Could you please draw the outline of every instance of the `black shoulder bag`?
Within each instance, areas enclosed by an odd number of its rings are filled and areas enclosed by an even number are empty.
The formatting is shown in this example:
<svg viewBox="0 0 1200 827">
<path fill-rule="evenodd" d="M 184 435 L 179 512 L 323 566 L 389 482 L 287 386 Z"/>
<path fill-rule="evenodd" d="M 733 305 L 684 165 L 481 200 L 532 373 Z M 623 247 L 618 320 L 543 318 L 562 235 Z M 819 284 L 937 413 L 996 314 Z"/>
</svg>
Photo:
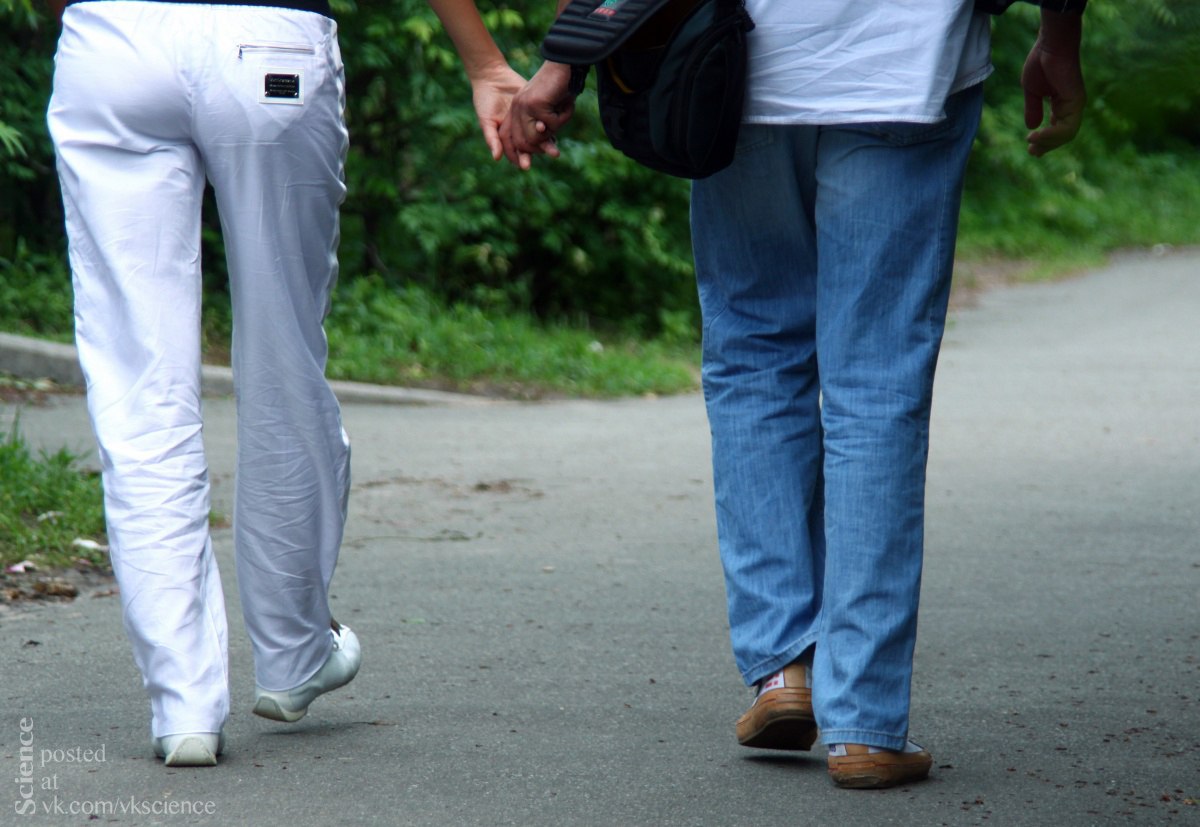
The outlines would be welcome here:
<svg viewBox="0 0 1200 827">
<path fill-rule="evenodd" d="M 602 125 L 613 146 L 634 160 L 654 170 L 685 178 L 704 178 L 730 165 L 742 116 L 746 78 L 746 35 L 754 26 L 741 0 L 571 0 L 546 36 L 541 49 L 545 59 L 574 66 L 572 92 L 581 92 L 589 66 L 597 66 L 597 88 Z"/>
</svg>

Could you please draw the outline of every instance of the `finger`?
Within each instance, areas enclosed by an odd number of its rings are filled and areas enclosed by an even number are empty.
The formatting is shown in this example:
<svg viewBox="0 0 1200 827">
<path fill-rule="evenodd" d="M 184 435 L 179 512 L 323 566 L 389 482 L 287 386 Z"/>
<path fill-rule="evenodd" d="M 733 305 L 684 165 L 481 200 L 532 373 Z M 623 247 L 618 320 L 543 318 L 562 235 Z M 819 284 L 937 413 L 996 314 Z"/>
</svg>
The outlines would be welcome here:
<svg viewBox="0 0 1200 827">
<path fill-rule="evenodd" d="M 567 124 L 571 117 L 572 112 L 568 111 L 557 111 L 541 113 L 538 120 L 538 124 L 544 126 L 545 130 L 555 133 L 559 131 Z"/>
<path fill-rule="evenodd" d="M 1031 133 L 1028 137 L 1031 152 L 1037 147 L 1039 156 L 1070 142 L 1077 136 L 1082 123 L 1082 108 L 1071 105 L 1054 105 L 1051 110 L 1050 124 L 1046 127 Z"/>
<path fill-rule="evenodd" d="M 513 165 L 519 168 L 528 168 L 527 164 L 522 167 L 522 155 L 527 154 L 522 130 L 511 112 L 501 127 L 501 135 L 506 159 Z"/>
<path fill-rule="evenodd" d="M 1064 145 L 1070 141 L 1074 134 L 1069 127 L 1062 124 L 1057 124 L 1030 133 L 1027 138 L 1029 152 L 1036 157 L 1040 157 L 1045 154 Z"/>
<path fill-rule="evenodd" d="M 485 142 L 492 156 L 493 160 L 499 160 L 503 152 L 503 144 L 499 132 L 498 123 L 490 121 L 481 121 L 480 124 L 483 134 Z"/>
<path fill-rule="evenodd" d="M 1044 106 L 1042 97 L 1034 92 L 1026 90 L 1024 97 L 1024 118 L 1025 126 L 1030 129 L 1036 128 L 1043 122 L 1044 116 Z"/>
<path fill-rule="evenodd" d="M 1053 124 L 1061 124 L 1064 130 L 1068 135 L 1068 140 L 1073 139 L 1081 127 L 1084 115 L 1085 102 L 1077 98 L 1058 102 L 1052 107 L 1051 119 Z"/>
<path fill-rule="evenodd" d="M 503 137 L 503 150 L 505 158 L 513 165 L 519 167 L 519 154 L 515 142 L 512 137 L 511 132 Z"/>
<path fill-rule="evenodd" d="M 522 151 L 527 152 L 532 155 L 544 154 L 553 157 L 559 157 L 559 150 L 556 143 L 551 136 L 545 139 L 535 142 L 531 142 L 528 147 L 522 147 Z"/>
<path fill-rule="evenodd" d="M 519 151 L 523 153 L 534 154 L 539 154 L 545 151 L 545 146 L 548 142 L 553 140 L 553 135 L 549 133 L 530 133 L 530 128 L 527 127 L 514 137 L 514 144 Z"/>
</svg>

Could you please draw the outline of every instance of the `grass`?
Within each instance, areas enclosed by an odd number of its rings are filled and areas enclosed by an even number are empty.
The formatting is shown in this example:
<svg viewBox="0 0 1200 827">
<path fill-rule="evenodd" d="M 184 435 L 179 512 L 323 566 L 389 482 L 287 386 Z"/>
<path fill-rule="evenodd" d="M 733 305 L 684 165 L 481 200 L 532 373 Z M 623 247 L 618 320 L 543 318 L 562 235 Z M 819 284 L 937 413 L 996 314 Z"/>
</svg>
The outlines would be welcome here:
<svg viewBox="0 0 1200 827">
<path fill-rule="evenodd" d="M 1045 178 L 1034 183 L 1024 178 L 1005 179 L 1001 170 L 979 169 L 975 178 L 969 180 L 961 218 L 958 257 L 967 263 L 990 259 L 1023 260 L 1037 264 L 1029 269 L 1029 278 L 1036 280 L 1101 264 L 1109 254 L 1123 249 L 1197 245 L 1200 239 L 1200 151 L 1171 154 L 1138 154 L 1129 148 L 1115 158 L 1093 158 L 1086 163 L 1068 154 L 1049 155 L 1041 161 Z"/>
<path fill-rule="evenodd" d="M 599 397 L 678 393 L 696 388 L 698 380 L 698 347 L 686 339 L 646 341 L 628 337 L 602 337 L 586 329 L 540 324 L 527 315 L 491 311 L 465 304 L 447 305 L 419 288 L 390 289 L 375 278 L 356 279 L 339 288 L 326 327 L 330 346 L 329 375 L 333 378 L 388 384 L 444 388 L 526 398 L 561 395 Z"/>
<path fill-rule="evenodd" d="M 64 450 L 34 452 L 22 436 L 17 422 L 9 433 L 0 435 L 0 563 L 5 571 L 12 565 L 26 561 L 41 569 L 67 568 L 83 563 L 90 567 L 108 568 L 102 491 L 99 474 L 80 468 L 78 456 Z"/>
</svg>

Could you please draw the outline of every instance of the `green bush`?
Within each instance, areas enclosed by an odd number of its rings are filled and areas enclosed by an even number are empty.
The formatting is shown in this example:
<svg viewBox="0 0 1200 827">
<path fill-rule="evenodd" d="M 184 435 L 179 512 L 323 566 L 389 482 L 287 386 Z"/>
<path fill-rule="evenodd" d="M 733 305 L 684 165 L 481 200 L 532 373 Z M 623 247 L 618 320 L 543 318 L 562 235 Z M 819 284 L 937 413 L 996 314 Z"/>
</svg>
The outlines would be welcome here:
<svg viewBox="0 0 1200 827">
<path fill-rule="evenodd" d="M 341 253 L 343 283 L 370 276 L 398 294 L 416 285 L 449 307 L 464 304 L 613 333 L 695 340 L 697 314 L 688 238 L 687 183 L 642 169 L 611 149 L 602 136 L 591 91 L 580 98 L 577 118 L 560 136 L 565 158 L 541 163 L 524 175 L 490 159 L 477 131 L 467 82 L 447 39 L 424 0 L 335 1 L 346 68 L 351 145 Z M 1121 246 L 1200 241 L 1196 210 L 1200 179 L 1200 88 L 1192 71 L 1200 62 L 1200 0 L 1111 0 L 1091 4 L 1085 19 L 1085 67 L 1092 102 L 1079 140 L 1040 160 L 1025 152 L 1019 72 L 1037 27 L 1037 11 L 1027 4 L 1013 8 L 995 24 L 995 75 L 987 84 L 987 107 L 968 178 L 961 243 L 967 255 L 1054 256 L 1081 250 L 1093 255 Z M 0 321 L 11 330 L 69 330 L 61 299 L 65 292 L 61 210 L 44 120 L 56 29 L 29 0 L 0 0 L 0 257 L 10 304 Z M 545 0 L 483 3 L 486 20 L 515 67 L 528 74 L 539 64 L 537 46 L 554 10 Z M 210 202 L 204 230 L 206 335 L 217 350 L 228 337 L 230 322 L 219 230 Z M 35 298 L 42 292 L 53 299 L 41 307 Z"/>
<path fill-rule="evenodd" d="M 63 340 L 69 339 L 73 328 L 73 302 L 70 276 L 62 254 L 31 251 L 25 238 L 17 238 L 10 258 L 0 254 L 0 273 L 4 274 L 0 282 L 0 330 Z"/>
<path fill-rule="evenodd" d="M 418 284 L 452 301 L 471 300 L 482 286 L 489 295 L 504 294 L 509 307 L 549 319 L 568 319 L 652 333 L 662 329 L 662 313 L 695 310 L 688 232 L 686 182 L 651 173 L 615 152 L 603 137 L 591 91 L 579 100 L 576 117 L 562 139 L 563 159 L 541 163 L 524 175 L 503 161 L 493 163 L 479 135 L 466 78 L 433 13 L 423 0 L 396 0 L 364 6 L 338 1 L 339 37 L 347 66 L 348 110 L 353 149 L 347 167 L 350 194 L 344 210 L 343 269 L 351 275 L 377 271 L 390 284 Z M 485 10 L 486 22 L 517 70 L 529 75 L 540 63 L 535 47 L 552 19 L 552 4 L 534 0 Z"/>
<path fill-rule="evenodd" d="M 57 28 L 39 12 L 43 6 L 39 1 L 36 12 L 28 0 L 0 0 L 0 127 L 0 258 L 8 262 L 29 256 L 62 258 L 65 245 L 62 241 L 62 213 L 52 151 L 46 125 L 45 112 L 51 89 L 52 61 Z"/>
<path fill-rule="evenodd" d="M 1118 0 L 1090 4 L 1084 20 L 1083 65 L 1090 98 L 1082 131 L 1072 144 L 1036 160 L 1026 152 L 1020 70 L 1037 30 L 1038 12 L 1028 5 L 1013 6 L 993 27 L 993 61 L 997 71 L 986 83 L 986 107 L 968 175 L 959 249 L 971 255 L 994 253 L 1020 257 L 1062 256 L 1083 250 L 1092 255 L 1128 246 L 1200 241 L 1200 89 L 1191 70 L 1200 64 L 1200 0 Z"/>
</svg>

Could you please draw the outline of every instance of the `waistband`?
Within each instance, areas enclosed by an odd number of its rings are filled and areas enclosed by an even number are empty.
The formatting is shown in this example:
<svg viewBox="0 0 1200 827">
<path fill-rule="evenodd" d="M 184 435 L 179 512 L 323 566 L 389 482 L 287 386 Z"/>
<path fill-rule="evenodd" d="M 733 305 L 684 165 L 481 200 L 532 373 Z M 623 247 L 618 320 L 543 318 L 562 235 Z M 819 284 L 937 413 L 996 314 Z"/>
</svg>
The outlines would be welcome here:
<svg viewBox="0 0 1200 827">
<path fill-rule="evenodd" d="M 270 7 L 312 12 L 331 18 L 333 17 L 328 0 L 160 0 L 138 0 L 146 2 L 171 2 L 207 5 L 221 5 Z M 100 2 L 104 0 L 68 0 L 67 5 L 71 5 L 83 2 Z"/>
</svg>

